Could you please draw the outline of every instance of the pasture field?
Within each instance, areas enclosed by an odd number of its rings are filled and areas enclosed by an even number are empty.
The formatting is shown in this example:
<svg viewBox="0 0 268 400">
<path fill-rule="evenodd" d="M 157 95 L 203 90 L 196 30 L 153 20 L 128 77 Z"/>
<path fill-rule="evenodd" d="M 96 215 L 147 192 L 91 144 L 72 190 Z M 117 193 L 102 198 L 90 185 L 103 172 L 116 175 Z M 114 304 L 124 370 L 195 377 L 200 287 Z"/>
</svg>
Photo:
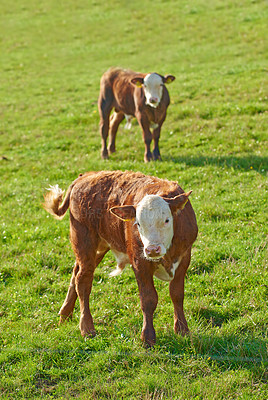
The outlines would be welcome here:
<svg viewBox="0 0 268 400">
<path fill-rule="evenodd" d="M 268 285 L 267 262 L 267 129 L 268 123 L 267 0 L 177 0 L 89 1 L 15 0 L 11 3 L 1 1 L 0 9 L 0 59 L 1 63 L 0 86 L 1 105 L 0 136 L 0 229 L 1 251 L 0 277 L 0 399 L 174 399 L 267 399 L 267 305 Z M 66 294 L 74 260 L 69 240 L 69 216 L 58 222 L 41 208 L 46 187 L 58 183 L 63 190 L 83 171 L 104 170 L 133 170 L 177 181 L 185 191 L 192 190 L 191 201 L 197 216 L 199 231 L 185 285 L 185 312 L 192 336 L 182 338 L 173 334 L 173 311 L 166 283 L 154 280 L 160 299 L 155 315 L 157 344 L 153 350 L 143 349 L 140 337 L 142 321 L 137 285 L 130 267 L 120 277 L 108 278 L 116 262 L 109 253 L 96 271 L 91 298 L 91 307 L 97 331 L 96 338 L 85 341 L 80 335 L 78 302 L 72 322 L 59 327 L 57 314 Z M 112 65 L 143 71 L 175 74 L 176 80 L 168 86 L 171 102 L 160 140 L 162 162 L 143 163 L 144 148 L 139 127 L 135 121 L 130 132 L 120 127 L 117 139 L 117 152 L 107 161 L 101 161 L 97 103 L 100 76 Z"/>
</svg>

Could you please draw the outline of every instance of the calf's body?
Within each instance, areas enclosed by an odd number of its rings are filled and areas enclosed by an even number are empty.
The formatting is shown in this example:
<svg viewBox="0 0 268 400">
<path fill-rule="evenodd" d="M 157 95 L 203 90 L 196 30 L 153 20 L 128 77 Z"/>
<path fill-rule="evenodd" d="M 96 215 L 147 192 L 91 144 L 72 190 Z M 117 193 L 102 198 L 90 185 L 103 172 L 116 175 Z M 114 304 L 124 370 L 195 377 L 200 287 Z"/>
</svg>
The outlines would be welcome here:
<svg viewBox="0 0 268 400">
<path fill-rule="evenodd" d="M 176 182 L 172 182 L 144 175 L 140 173 L 115 171 L 103 171 L 99 172 L 90 172 L 80 176 L 71 184 L 62 203 L 63 193 L 58 186 L 51 187 L 45 198 L 44 208 L 57 218 L 63 217 L 69 207 L 70 213 L 70 237 L 75 255 L 76 261 L 67 295 L 60 311 L 61 321 L 71 317 L 77 296 L 80 302 L 80 328 L 82 336 L 95 335 L 95 330 L 89 306 L 89 297 L 92 285 L 94 270 L 108 251 L 112 251 L 117 261 L 117 268 L 111 275 L 116 275 L 122 271 L 126 264 L 131 264 L 137 280 L 143 317 L 142 339 L 148 345 L 153 345 L 155 341 L 155 331 L 153 325 L 153 315 L 158 299 L 153 280 L 154 276 L 169 282 L 170 295 L 174 306 L 174 330 L 183 334 L 187 332 L 188 328 L 183 309 L 184 287 L 185 274 L 190 262 L 192 244 L 195 240 L 197 235 L 197 227 L 195 214 L 188 199 L 191 192 L 185 194 Z"/>
<path fill-rule="evenodd" d="M 165 84 L 173 81 L 175 77 L 171 75 L 162 76 L 156 73 L 150 74 L 141 74 L 130 70 L 126 70 L 118 68 L 112 68 L 103 74 L 100 84 L 100 91 L 98 103 L 100 118 L 100 130 L 102 141 L 102 149 L 101 154 L 104 159 L 108 158 L 108 154 L 115 152 L 115 141 L 116 135 L 119 125 L 126 116 L 128 123 L 132 117 L 136 117 L 139 124 L 142 130 L 145 147 L 145 151 L 144 158 L 145 162 L 160 159 L 160 153 L 158 144 L 162 125 L 165 120 L 167 108 L 170 103 L 169 94 Z M 153 152 L 151 153 L 150 146 L 152 139 L 154 142 Z M 110 119 L 110 113 L 114 107 L 114 112 Z M 107 150 L 107 140 L 109 134 L 109 144 Z"/>
</svg>

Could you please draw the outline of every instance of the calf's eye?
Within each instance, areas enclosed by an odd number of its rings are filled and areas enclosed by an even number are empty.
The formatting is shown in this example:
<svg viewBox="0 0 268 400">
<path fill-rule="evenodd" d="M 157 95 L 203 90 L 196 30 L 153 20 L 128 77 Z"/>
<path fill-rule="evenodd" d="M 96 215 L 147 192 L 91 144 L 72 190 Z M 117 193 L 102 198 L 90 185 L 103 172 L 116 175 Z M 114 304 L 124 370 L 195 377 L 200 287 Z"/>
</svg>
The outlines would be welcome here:
<svg viewBox="0 0 268 400">
<path fill-rule="evenodd" d="M 168 224 L 170 220 L 169 219 L 168 217 L 165 221 L 165 224 Z"/>
</svg>

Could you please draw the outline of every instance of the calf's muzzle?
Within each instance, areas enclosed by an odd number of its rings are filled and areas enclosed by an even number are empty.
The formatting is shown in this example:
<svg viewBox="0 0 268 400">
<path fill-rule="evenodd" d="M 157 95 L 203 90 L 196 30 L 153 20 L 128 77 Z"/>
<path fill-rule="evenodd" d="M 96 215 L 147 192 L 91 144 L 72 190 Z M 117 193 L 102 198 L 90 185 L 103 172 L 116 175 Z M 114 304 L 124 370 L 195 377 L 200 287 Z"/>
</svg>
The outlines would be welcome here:
<svg viewBox="0 0 268 400">
<path fill-rule="evenodd" d="M 145 252 L 148 257 L 153 258 L 159 258 L 161 255 L 161 246 L 157 245 L 149 245 L 146 249 L 145 247 Z"/>
</svg>

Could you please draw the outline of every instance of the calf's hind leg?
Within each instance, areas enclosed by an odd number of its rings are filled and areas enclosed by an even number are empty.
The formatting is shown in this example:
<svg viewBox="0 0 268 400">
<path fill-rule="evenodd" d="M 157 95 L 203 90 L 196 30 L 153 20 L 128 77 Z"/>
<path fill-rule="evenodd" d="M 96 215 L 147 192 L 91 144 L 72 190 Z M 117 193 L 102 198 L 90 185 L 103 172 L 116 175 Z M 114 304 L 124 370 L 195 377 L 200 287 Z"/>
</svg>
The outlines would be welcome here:
<svg viewBox="0 0 268 400">
<path fill-rule="evenodd" d="M 94 272 L 96 264 L 96 257 L 99 238 L 94 233 L 94 229 L 90 230 L 78 221 L 74 219 L 70 212 L 70 219 L 71 223 L 70 230 L 70 236 L 77 262 L 79 266 L 79 270 L 75 276 L 75 289 L 79 298 L 80 306 L 80 330 L 83 337 L 95 335 L 95 329 L 89 305 L 89 298 L 91 291 Z"/>
<path fill-rule="evenodd" d="M 98 106 L 100 117 L 100 131 L 102 144 L 101 155 L 103 159 L 108 159 L 107 141 L 109 130 L 109 119 L 110 113 L 112 109 L 113 95 L 111 90 L 106 90 L 105 92 L 100 94 L 98 102 Z"/>
<path fill-rule="evenodd" d="M 108 149 L 109 154 L 113 153 L 116 151 L 115 144 L 116 135 L 119 125 L 122 121 L 124 118 L 124 113 L 120 112 L 114 112 L 111 117 L 110 120 L 109 142 Z"/>
<path fill-rule="evenodd" d="M 73 318 L 72 317 L 73 311 L 77 297 L 77 293 L 75 287 L 75 279 L 77 274 L 79 270 L 79 266 L 77 262 L 76 261 L 73 271 L 70 283 L 66 297 L 62 306 L 59 312 L 60 318 L 60 324 L 64 322 L 65 320 Z"/>
<path fill-rule="evenodd" d="M 82 337 L 95 336 L 96 332 L 95 331 L 93 320 L 90 310 L 89 305 L 89 298 L 91 291 L 93 279 L 94 270 L 94 266 L 88 259 L 87 262 L 81 263 L 81 271 L 77 274 L 76 279 L 76 290 L 78 294 L 80 305 L 80 321 L 79 325 Z"/>
</svg>

